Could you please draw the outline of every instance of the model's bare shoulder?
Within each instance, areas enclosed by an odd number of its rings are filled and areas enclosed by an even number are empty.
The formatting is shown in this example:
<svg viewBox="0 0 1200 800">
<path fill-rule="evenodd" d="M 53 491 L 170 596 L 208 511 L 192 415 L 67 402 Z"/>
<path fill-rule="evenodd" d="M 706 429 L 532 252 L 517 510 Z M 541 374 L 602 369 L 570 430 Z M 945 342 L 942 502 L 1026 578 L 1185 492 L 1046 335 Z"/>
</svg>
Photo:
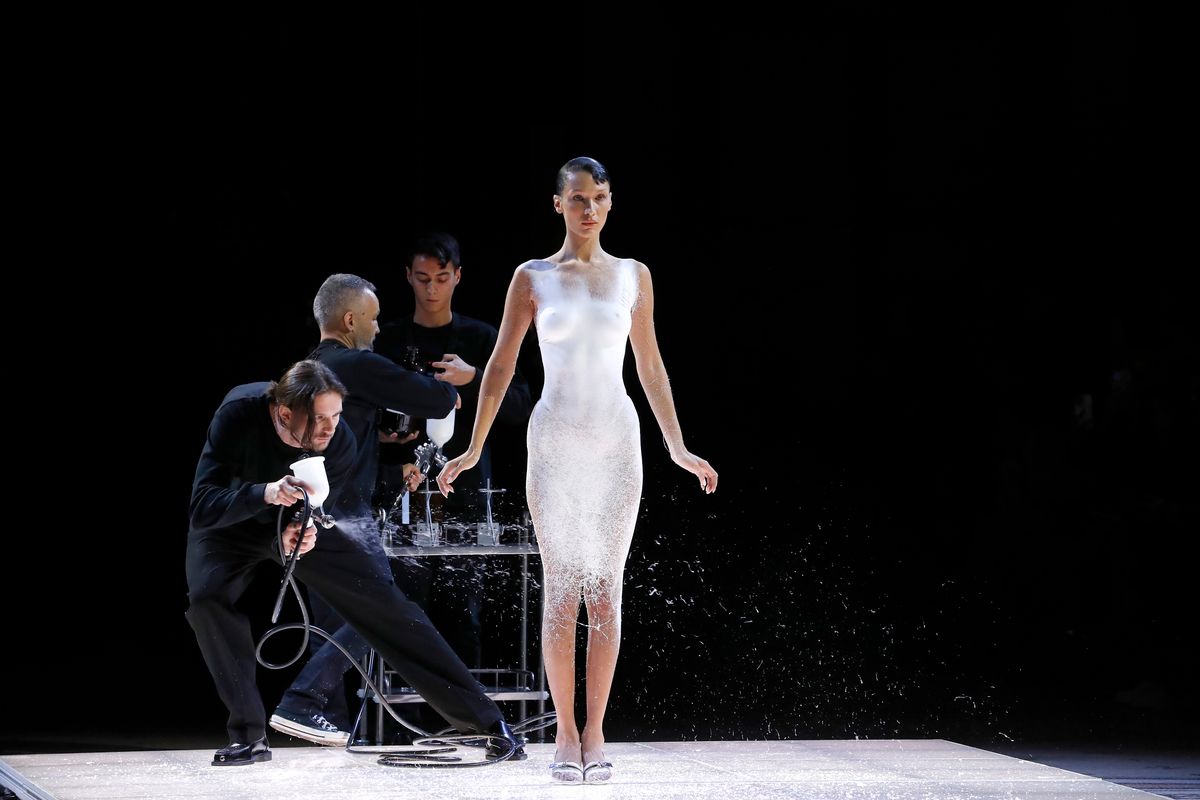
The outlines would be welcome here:
<svg viewBox="0 0 1200 800">
<path fill-rule="evenodd" d="M 614 257 L 613 261 L 616 267 L 629 270 L 635 275 L 640 276 L 644 273 L 650 272 L 645 264 L 633 258 L 624 258 Z"/>
<path fill-rule="evenodd" d="M 534 288 L 538 275 L 545 270 L 538 265 L 543 263 L 535 260 L 526 262 L 518 266 L 514 272 L 508 291 L 510 302 L 532 303 L 534 294 Z"/>
<path fill-rule="evenodd" d="M 516 274 L 526 273 L 526 274 L 550 271 L 556 268 L 557 264 L 545 259 L 532 259 L 517 266 Z"/>
<path fill-rule="evenodd" d="M 619 260 L 620 266 L 625 269 L 639 284 L 650 281 L 650 270 L 645 264 L 635 259 L 629 258 Z"/>
</svg>

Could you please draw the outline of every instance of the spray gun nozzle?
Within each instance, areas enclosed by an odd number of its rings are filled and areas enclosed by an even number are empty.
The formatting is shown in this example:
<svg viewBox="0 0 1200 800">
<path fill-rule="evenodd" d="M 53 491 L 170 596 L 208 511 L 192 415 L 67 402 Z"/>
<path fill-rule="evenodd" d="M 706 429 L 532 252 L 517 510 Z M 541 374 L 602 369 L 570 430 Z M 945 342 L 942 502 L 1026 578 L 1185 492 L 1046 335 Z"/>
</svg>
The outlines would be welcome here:
<svg viewBox="0 0 1200 800">
<path fill-rule="evenodd" d="M 331 528 L 336 522 L 332 516 L 326 513 L 319 507 L 311 509 L 310 518 L 310 524 L 319 525 L 325 529 Z M 303 508 L 294 512 L 292 519 L 295 523 L 302 521 L 303 513 Z"/>
</svg>

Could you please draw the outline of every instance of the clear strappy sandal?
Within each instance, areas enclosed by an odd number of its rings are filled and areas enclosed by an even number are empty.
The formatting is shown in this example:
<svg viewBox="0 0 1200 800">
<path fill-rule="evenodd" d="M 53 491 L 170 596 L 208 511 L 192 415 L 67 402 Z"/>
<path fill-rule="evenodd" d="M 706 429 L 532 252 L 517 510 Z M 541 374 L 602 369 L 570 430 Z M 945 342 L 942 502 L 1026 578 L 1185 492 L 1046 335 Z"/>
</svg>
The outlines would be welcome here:
<svg viewBox="0 0 1200 800">
<path fill-rule="evenodd" d="M 584 781 L 592 783 L 602 783 L 610 780 L 613 772 L 613 766 L 611 762 L 605 761 L 593 761 L 588 763 L 582 772 Z"/>
<path fill-rule="evenodd" d="M 585 781 L 585 773 L 583 768 L 579 762 L 569 761 L 550 762 L 549 767 L 552 779 L 556 781 L 568 783 L 576 783 Z"/>
</svg>

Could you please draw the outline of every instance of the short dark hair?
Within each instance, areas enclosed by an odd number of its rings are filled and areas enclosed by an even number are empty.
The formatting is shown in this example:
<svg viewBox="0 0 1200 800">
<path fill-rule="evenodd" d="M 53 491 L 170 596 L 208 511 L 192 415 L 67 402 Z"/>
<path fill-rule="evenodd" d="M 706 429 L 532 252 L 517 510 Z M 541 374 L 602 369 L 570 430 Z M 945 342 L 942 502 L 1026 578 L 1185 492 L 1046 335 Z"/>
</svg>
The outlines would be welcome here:
<svg viewBox="0 0 1200 800">
<path fill-rule="evenodd" d="M 455 268 L 461 267 L 461 255 L 459 242 L 452 235 L 442 232 L 431 232 L 420 237 L 414 245 L 410 253 L 407 266 L 411 268 L 412 260 L 419 256 L 425 256 L 436 260 L 442 267 L 452 263 Z"/>
<path fill-rule="evenodd" d="M 340 273 L 329 276 L 323 283 L 313 301 L 313 313 L 318 326 L 323 330 L 327 330 L 338 317 L 345 313 L 353 302 L 365 291 L 376 292 L 376 287 L 370 282 L 356 275 Z"/>
<path fill-rule="evenodd" d="M 557 172 L 555 195 L 562 195 L 571 174 L 581 171 L 586 171 L 590 173 L 596 183 L 609 183 L 611 190 L 611 183 L 607 169 L 600 162 L 588 157 L 579 157 L 569 160 Z"/>
</svg>

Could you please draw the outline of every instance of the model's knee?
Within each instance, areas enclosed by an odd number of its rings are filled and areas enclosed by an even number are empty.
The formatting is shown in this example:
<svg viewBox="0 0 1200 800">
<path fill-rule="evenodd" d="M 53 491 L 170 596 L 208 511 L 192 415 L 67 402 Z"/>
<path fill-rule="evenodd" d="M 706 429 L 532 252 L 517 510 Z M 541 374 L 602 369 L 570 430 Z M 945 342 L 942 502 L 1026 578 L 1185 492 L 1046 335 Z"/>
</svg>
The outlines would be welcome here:
<svg viewBox="0 0 1200 800">
<path fill-rule="evenodd" d="M 620 615 L 620 599 L 608 594 L 585 595 L 584 601 L 590 621 L 619 621 Z"/>
<path fill-rule="evenodd" d="M 577 600 L 575 602 L 549 603 L 544 607 L 543 616 L 543 630 L 546 635 L 552 635 L 570 632 L 572 636 L 579 619 L 580 606 Z"/>
<path fill-rule="evenodd" d="M 547 625 L 563 625 L 574 626 L 578 620 L 579 616 L 579 609 L 578 605 L 565 605 L 547 606 L 544 611 L 543 620 Z"/>
</svg>

